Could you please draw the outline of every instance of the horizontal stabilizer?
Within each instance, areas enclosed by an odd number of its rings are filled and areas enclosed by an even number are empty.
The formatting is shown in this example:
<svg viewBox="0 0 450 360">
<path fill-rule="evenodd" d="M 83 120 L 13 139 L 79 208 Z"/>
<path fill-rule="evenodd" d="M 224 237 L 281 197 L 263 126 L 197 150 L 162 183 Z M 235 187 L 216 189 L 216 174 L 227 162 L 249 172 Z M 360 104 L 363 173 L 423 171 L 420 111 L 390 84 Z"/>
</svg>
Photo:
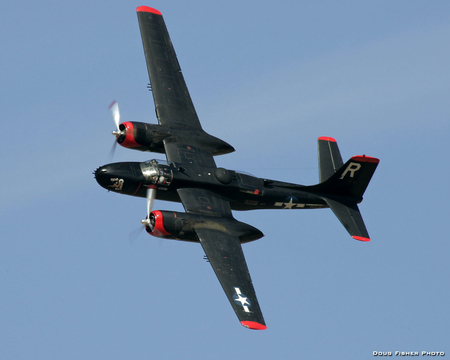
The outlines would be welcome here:
<svg viewBox="0 0 450 360">
<path fill-rule="evenodd" d="M 325 200 L 333 212 L 352 237 L 357 240 L 364 241 L 370 241 L 370 238 L 366 228 L 362 217 L 358 207 L 356 203 L 345 203 L 325 198 Z"/>
</svg>

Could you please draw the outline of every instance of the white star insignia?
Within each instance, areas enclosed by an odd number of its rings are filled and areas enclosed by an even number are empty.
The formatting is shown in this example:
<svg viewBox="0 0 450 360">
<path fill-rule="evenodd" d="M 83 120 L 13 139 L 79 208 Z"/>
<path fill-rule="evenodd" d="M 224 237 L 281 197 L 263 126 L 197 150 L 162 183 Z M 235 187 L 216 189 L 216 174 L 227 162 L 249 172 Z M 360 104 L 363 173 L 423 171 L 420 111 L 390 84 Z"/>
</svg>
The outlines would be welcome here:
<svg viewBox="0 0 450 360">
<path fill-rule="evenodd" d="M 275 202 L 275 204 L 273 205 L 281 207 L 284 206 L 283 209 L 284 209 L 302 208 L 306 206 L 304 204 L 296 203 L 294 201 L 292 197 L 291 197 L 289 201 L 290 202 Z"/>
<path fill-rule="evenodd" d="M 284 203 L 285 207 L 285 209 L 291 209 L 297 205 L 297 204 L 293 202 L 293 198 L 292 197 L 288 203 Z"/>
<path fill-rule="evenodd" d="M 238 298 L 236 299 L 235 300 L 235 301 L 239 301 L 241 304 L 241 306 L 247 305 L 251 305 L 250 304 L 247 299 L 249 298 L 245 297 L 242 297 L 241 294 L 238 294 Z"/>
<path fill-rule="evenodd" d="M 251 304 L 247 297 L 244 295 L 245 296 L 241 296 L 243 295 L 238 287 L 234 287 L 237 297 L 233 296 L 234 301 L 237 303 L 239 302 L 240 304 L 243 308 L 245 312 L 250 312 L 248 306 L 251 306 Z"/>
</svg>

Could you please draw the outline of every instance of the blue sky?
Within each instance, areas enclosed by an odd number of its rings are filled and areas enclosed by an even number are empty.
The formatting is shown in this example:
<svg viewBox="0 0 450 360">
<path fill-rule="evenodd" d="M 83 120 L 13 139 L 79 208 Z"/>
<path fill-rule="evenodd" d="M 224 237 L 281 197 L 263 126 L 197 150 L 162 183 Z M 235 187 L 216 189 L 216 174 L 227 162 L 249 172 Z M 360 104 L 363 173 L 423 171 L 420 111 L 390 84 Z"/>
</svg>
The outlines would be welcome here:
<svg viewBox="0 0 450 360">
<path fill-rule="evenodd" d="M 373 351 L 450 351 L 448 333 L 450 293 L 448 284 L 450 247 L 447 234 L 449 105 L 450 91 L 450 6 L 447 2 L 405 1 L 316 1 L 230 1 L 223 3 L 210 1 L 135 3 L 128 1 L 81 1 L 68 5 L 46 0 L 4 4 L 0 16 L 1 45 L 0 70 L 3 133 L 0 149 L 3 181 L 0 190 L 0 359 L 228 359 L 232 357 L 270 359 L 373 358 Z M 145 200 L 108 193 L 96 183 L 91 172 L 109 161 L 113 126 L 107 106 L 115 99 L 119 102 L 123 120 L 156 122 L 135 8 L 144 4 L 162 11 L 189 89 L 204 129 L 236 147 L 236 153 L 215 158 L 219 166 L 251 172 L 258 176 L 305 184 L 317 183 L 317 136 L 335 136 L 344 158 L 365 153 L 381 160 L 360 208 L 372 239 L 369 244 L 352 240 L 330 210 L 234 212 L 235 217 L 262 230 L 266 237 L 243 247 L 268 330 L 252 332 L 241 327 L 199 245 L 158 239 L 143 233 L 132 245 L 127 238 L 146 213 Z M 140 161 L 162 157 L 118 148 L 114 161 Z M 156 202 L 154 209 L 183 210 L 180 204 Z"/>
</svg>

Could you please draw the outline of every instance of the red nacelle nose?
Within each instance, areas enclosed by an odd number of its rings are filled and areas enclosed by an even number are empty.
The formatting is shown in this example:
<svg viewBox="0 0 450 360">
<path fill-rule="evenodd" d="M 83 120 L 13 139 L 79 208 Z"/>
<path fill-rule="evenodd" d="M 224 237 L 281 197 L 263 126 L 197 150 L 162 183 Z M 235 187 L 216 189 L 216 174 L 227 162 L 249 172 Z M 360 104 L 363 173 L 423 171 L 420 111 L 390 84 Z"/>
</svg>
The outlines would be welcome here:
<svg viewBox="0 0 450 360">
<path fill-rule="evenodd" d="M 130 122 L 124 122 L 119 125 L 119 130 L 124 134 L 120 136 L 119 136 L 117 140 L 118 143 L 122 146 L 126 148 L 132 148 L 141 147 L 141 145 L 136 142 L 135 135 L 135 130 L 133 124 Z"/>
<path fill-rule="evenodd" d="M 163 222 L 163 214 L 159 211 L 152 211 L 150 215 L 150 226 L 146 226 L 146 231 L 151 235 L 155 236 L 156 237 L 162 237 L 171 235 L 165 228 Z"/>
</svg>

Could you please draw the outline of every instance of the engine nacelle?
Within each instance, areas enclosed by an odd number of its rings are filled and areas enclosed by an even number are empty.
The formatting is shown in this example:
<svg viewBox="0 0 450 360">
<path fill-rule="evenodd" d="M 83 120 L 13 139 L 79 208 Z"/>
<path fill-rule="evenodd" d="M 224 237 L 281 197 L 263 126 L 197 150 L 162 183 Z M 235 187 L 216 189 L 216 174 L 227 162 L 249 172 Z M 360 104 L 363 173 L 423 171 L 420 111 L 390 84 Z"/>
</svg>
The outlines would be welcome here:
<svg viewBox="0 0 450 360">
<path fill-rule="evenodd" d="M 202 130 L 185 128 L 175 129 L 160 125 L 137 122 L 124 122 L 119 125 L 119 130 L 112 133 L 117 136 L 117 142 L 122 146 L 132 149 L 143 151 L 147 151 L 159 153 L 165 153 L 164 143 L 163 142 L 167 137 L 172 136 L 189 139 L 191 145 L 198 147 L 207 151 L 211 151 L 213 155 L 220 155 L 229 153 L 234 151 L 233 147 L 224 141 L 208 134 Z"/>
<path fill-rule="evenodd" d="M 137 122 L 124 122 L 119 125 L 120 134 L 117 138 L 117 142 L 124 147 L 142 151 L 148 151 L 160 153 L 164 153 L 164 147 L 163 140 L 170 135 L 169 131 L 165 127 L 160 125 Z"/>
<path fill-rule="evenodd" d="M 239 237 L 241 243 L 253 241 L 265 236 L 261 231 L 250 225 L 238 221 L 232 218 L 221 218 L 185 213 L 166 211 L 153 211 L 150 215 L 150 225 L 146 226 L 146 231 L 151 235 L 157 237 L 187 241 L 198 242 L 198 239 L 195 233 L 196 228 L 219 230 Z"/>
</svg>

